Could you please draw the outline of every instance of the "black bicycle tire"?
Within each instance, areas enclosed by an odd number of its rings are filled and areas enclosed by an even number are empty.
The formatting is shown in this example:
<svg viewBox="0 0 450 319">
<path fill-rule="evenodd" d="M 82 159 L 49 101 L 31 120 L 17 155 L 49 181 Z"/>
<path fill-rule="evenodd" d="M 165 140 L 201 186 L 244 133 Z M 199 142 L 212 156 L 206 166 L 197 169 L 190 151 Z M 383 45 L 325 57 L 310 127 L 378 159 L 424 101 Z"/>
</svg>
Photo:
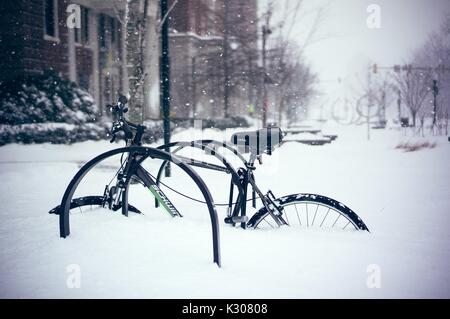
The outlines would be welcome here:
<svg viewBox="0 0 450 319">
<path fill-rule="evenodd" d="M 347 206 L 338 201 L 328 197 L 321 195 L 305 193 L 298 193 L 285 196 L 275 199 L 275 203 L 281 206 L 287 206 L 287 204 L 292 204 L 292 202 L 312 202 L 321 204 L 321 205 L 330 207 L 345 217 L 359 230 L 366 231 L 370 232 L 368 228 L 361 218 L 352 210 Z M 269 214 L 264 206 L 250 218 L 246 226 L 252 228 L 257 228 L 260 222 L 266 218 Z"/>
</svg>

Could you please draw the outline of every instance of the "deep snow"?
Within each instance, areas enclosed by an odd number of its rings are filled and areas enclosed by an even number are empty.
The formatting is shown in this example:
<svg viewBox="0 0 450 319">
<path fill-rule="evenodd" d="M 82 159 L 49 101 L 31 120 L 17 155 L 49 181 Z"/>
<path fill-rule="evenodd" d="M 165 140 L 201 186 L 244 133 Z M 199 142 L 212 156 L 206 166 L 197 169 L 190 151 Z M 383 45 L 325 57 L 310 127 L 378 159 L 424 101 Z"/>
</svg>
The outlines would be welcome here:
<svg viewBox="0 0 450 319">
<path fill-rule="evenodd" d="M 365 127 L 336 127 L 327 128 L 339 133 L 338 140 L 323 146 L 309 146 L 290 142 L 276 150 L 273 156 L 264 156 L 264 165 L 256 170 L 257 180 L 263 191 L 270 188 L 278 196 L 300 192 L 318 193 L 334 198 L 351 207 L 367 224 L 372 233 L 340 232 L 293 228 L 265 231 L 234 229 L 223 223 L 224 207 L 219 207 L 223 267 L 219 269 L 212 262 L 211 233 L 207 212 L 203 206 L 175 196 L 186 217 L 172 220 L 162 210 L 153 208 L 151 195 L 139 185 L 134 186 L 130 202 L 143 210 L 146 215 L 126 218 L 117 213 L 101 210 L 71 216 L 72 235 L 65 239 L 59 239 L 57 216 L 46 213 L 60 202 L 64 189 L 82 163 L 106 150 L 117 147 L 106 142 L 85 142 L 72 145 L 8 145 L 0 148 L 0 197 L 2 205 L 0 231 L 0 297 L 40 297 L 77 298 L 81 297 L 210 298 L 306 298 L 314 297 L 350 298 L 450 297 L 450 237 L 448 230 L 450 223 L 449 157 L 450 144 L 444 137 L 427 139 L 438 143 L 435 148 L 409 152 L 394 148 L 401 141 L 416 140 L 397 130 L 372 131 L 372 141 L 366 141 Z M 230 176 L 197 169 L 208 185 L 217 203 L 226 202 Z M 85 192 L 102 193 L 112 162 L 96 170 L 81 189 Z M 201 197 L 187 178 L 174 168 L 174 176 L 165 180 L 168 184 L 197 197 Z M 80 267 L 81 288 L 67 288 L 68 266 L 74 264 Z M 373 264 L 380 270 L 380 288 L 368 288 L 367 283 Z M 185 140 L 199 137 L 200 132 L 192 129 L 176 133 L 173 140 Z M 222 139 L 224 133 L 206 129 L 204 137 Z M 154 170 L 157 164 L 153 163 L 148 167 Z"/>
</svg>

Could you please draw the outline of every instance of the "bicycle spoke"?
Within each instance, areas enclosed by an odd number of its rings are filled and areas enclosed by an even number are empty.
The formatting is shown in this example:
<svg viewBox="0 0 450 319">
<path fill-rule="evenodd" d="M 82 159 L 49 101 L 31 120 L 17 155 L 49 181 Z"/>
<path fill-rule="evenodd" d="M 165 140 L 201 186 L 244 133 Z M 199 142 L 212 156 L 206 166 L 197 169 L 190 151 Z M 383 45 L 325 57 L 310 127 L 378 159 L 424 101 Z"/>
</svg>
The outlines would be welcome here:
<svg viewBox="0 0 450 319">
<path fill-rule="evenodd" d="M 284 210 L 284 214 L 286 217 L 286 221 L 288 225 L 290 225 L 289 218 L 288 220 L 288 215 L 286 211 L 287 210 Z"/>
<path fill-rule="evenodd" d="M 342 215 L 338 213 L 338 216 L 332 226 L 333 227 L 334 227 L 337 221 L 338 221 L 341 216 Z"/>
<path fill-rule="evenodd" d="M 309 227 L 309 218 L 308 209 L 308 205 L 306 202 L 306 211 L 307 223 L 307 227 Z"/>
<path fill-rule="evenodd" d="M 273 228 L 275 227 L 269 222 L 268 223 L 268 219 L 267 221 L 265 217 L 263 220 Z"/>
<path fill-rule="evenodd" d="M 328 210 L 326 214 L 319 227 L 323 227 L 322 226 L 330 211 L 330 208 L 328 208 Z"/>
<path fill-rule="evenodd" d="M 314 225 L 314 222 L 316 218 L 317 213 L 319 206 L 320 205 L 316 205 L 316 208 L 312 223 L 311 227 L 312 226 Z"/>
<path fill-rule="evenodd" d="M 338 228 L 342 230 L 351 229 L 350 224 L 354 227 L 355 230 L 365 230 L 364 227 L 360 227 L 358 223 L 359 220 L 355 219 L 354 215 L 350 214 L 352 211 L 346 208 L 334 207 L 335 203 L 331 201 L 328 204 L 326 200 L 314 199 L 310 200 L 298 199 L 291 200 L 289 199 L 282 201 L 283 213 L 283 217 L 279 216 L 285 225 L 296 225 L 294 213 L 294 208 L 300 227 L 312 227 L 327 228 L 325 229 Z M 305 205 L 306 215 L 305 217 L 300 217 L 303 213 L 302 209 L 302 205 Z M 273 226 L 273 222 L 270 223 L 265 219 L 268 224 L 273 228 L 282 226 L 277 224 L 278 225 Z M 300 204 L 300 208 L 296 207 Z M 329 214 L 331 210 L 333 213 Z M 288 215 L 293 214 L 292 217 Z M 302 221 L 303 218 L 307 219 Z"/>
<path fill-rule="evenodd" d="M 294 205 L 298 219 L 300 226 L 302 226 L 302 225 L 299 215 L 297 208 L 297 206 L 295 203 Z"/>
<path fill-rule="evenodd" d="M 345 230 L 345 229 L 350 223 L 350 221 L 346 222 L 348 223 L 343 227 L 343 230 Z"/>
</svg>

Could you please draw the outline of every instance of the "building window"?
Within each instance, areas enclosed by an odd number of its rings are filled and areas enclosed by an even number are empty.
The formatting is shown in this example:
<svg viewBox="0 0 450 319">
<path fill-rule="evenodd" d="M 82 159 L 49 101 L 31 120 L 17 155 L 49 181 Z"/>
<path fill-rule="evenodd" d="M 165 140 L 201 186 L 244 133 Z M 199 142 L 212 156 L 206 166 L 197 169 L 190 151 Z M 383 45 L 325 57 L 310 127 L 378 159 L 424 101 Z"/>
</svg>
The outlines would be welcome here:
<svg viewBox="0 0 450 319">
<path fill-rule="evenodd" d="M 106 42 L 107 44 L 106 37 L 106 19 L 104 14 L 100 14 L 99 17 L 99 32 L 98 30 L 100 48 L 105 49 L 107 48 Z"/>
<path fill-rule="evenodd" d="M 81 32 L 80 28 L 74 28 L 74 39 L 76 44 L 81 44 Z"/>
<path fill-rule="evenodd" d="M 90 88 L 90 76 L 89 74 L 81 73 L 79 74 L 78 75 L 78 83 L 80 87 L 86 90 L 89 90 Z"/>
<path fill-rule="evenodd" d="M 111 31 L 110 29 L 111 35 L 111 48 L 120 51 L 121 47 L 121 25 L 119 21 L 115 18 L 111 17 L 110 19 L 110 23 Z"/>
<path fill-rule="evenodd" d="M 111 17 L 110 19 L 111 33 L 111 42 L 112 46 L 116 46 L 117 44 L 118 33 L 117 22 L 115 18 Z"/>
<path fill-rule="evenodd" d="M 89 9 L 85 7 L 81 7 L 81 27 L 79 28 L 75 28 L 74 35 L 75 39 L 75 43 L 79 44 L 88 45 L 90 41 L 90 36 L 89 19 L 90 13 Z"/>
<path fill-rule="evenodd" d="M 83 44 L 88 45 L 90 41 L 90 35 L 89 22 L 90 12 L 88 8 L 84 7 L 82 7 L 81 15 L 82 17 L 81 22 L 82 38 Z"/>
<path fill-rule="evenodd" d="M 54 40 L 58 38 L 58 12 L 57 0 L 44 0 L 44 37 L 50 40 Z"/>
<path fill-rule="evenodd" d="M 75 43 L 77 44 L 81 44 L 88 45 L 89 43 L 89 8 L 83 7 L 81 7 L 81 28 L 75 28 Z"/>
</svg>

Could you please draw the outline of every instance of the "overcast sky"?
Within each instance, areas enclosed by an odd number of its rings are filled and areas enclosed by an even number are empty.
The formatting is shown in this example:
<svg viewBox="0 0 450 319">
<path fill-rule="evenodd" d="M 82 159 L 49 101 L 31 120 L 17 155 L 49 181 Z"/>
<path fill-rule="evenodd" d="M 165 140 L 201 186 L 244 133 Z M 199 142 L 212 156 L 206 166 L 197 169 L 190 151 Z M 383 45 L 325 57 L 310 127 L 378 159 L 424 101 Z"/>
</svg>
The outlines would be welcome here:
<svg viewBox="0 0 450 319">
<path fill-rule="evenodd" d="M 406 61 L 413 51 L 423 44 L 429 33 L 439 28 L 446 15 L 450 15 L 450 0 L 309 0 L 305 0 L 304 13 L 312 7 L 327 5 L 323 21 L 320 26 L 319 35 L 328 35 L 325 39 L 312 44 L 306 48 L 305 55 L 315 71 L 319 74 L 322 81 L 322 87 L 325 94 L 330 94 L 338 88 L 337 77 L 352 81 L 356 72 L 363 73 L 363 67 L 370 61 L 376 62 L 382 66 L 390 66 Z M 369 15 L 367 9 L 370 4 L 377 4 L 381 10 L 380 29 L 369 29 L 366 22 Z M 292 38 L 301 43 L 303 39 L 301 35 L 313 14 L 302 17 L 297 23 Z M 282 7 L 285 1 L 293 4 L 297 0 L 275 0 L 276 9 Z M 260 0 L 260 8 L 264 7 L 265 0 Z"/>
</svg>

